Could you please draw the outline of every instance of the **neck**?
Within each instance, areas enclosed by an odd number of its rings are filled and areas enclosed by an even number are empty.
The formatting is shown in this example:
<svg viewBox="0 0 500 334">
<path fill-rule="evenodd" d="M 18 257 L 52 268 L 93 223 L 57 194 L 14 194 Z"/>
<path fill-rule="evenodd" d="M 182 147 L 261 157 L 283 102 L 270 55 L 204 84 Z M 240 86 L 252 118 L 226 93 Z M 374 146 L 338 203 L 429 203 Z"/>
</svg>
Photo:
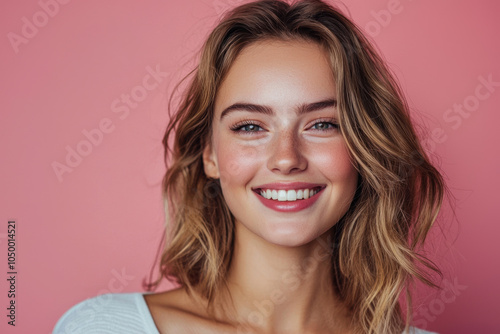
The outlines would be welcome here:
<svg viewBox="0 0 500 334">
<path fill-rule="evenodd" d="M 336 295 L 331 276 L 331 248 L 327 232 L 310 243 L 297 247 L 285 247 L 272 244 L 250 232 L 241 224 L 236 223 L 234 252 L 227 278 L 229 292 L 234 314 L 232 318 L 237 319 L 239 326 L 256 330 L 260 333 L 305 333 L 329 330 L 329 332 L 345 332 L 350 319 L 342 304 Z"/>
</svg>

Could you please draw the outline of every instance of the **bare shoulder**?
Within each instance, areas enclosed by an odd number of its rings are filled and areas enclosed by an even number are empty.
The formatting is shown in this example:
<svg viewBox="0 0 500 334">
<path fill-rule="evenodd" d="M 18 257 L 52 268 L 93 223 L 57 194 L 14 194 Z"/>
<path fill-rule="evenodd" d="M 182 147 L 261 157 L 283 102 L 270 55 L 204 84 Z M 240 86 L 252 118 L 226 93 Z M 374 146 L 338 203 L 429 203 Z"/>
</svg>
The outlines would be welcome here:
<svg viewBox="0 0 500 334">
<path fill-rule="evenodd" d="M 178 332 L 182 325 L 193 321 L 191 318 L 194 312 L 193 305 L 191 305 L 189 297 L 183 288 L 178 288 L 169 291 L 149 294 L 145 294 L 144 298 L 154 321 L 160 333 L 165 334 Z"/>
<path fill-rule="evenodd" d="M 183 288 L 178 288 L 164 292 L 148 294 L 144 295 L 144 298 L 160 334 L 181 333 L 205 334 L 218 333 L 234 333 L 234 328 L 232 331 L 229 326 L 215 322 L 207 318 L 205 311 L 204 305 L 194 298 L 188 295 L 187 291 Z"/>
<path fill-rule="evenodd" d="M 189 309 L 193 306 L 191 301 L 186 291 L 182 287 L 179 288 L 163 292 L 147 294 L 143 295 L 146 302 L 151 311 L 162 309 Z"/>
</svg>

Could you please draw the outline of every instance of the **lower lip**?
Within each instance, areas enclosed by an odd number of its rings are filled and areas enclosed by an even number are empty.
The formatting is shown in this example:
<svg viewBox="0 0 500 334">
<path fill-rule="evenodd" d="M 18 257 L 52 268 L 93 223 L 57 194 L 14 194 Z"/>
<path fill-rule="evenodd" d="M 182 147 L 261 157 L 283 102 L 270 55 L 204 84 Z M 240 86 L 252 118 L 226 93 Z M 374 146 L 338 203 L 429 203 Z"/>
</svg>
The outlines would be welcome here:
<svg viewBox="0 0 500 334">
<path fill-rule="evenodd" d="M 322 193 L 324 189 L 323 188 L 310 198 L 306 199 L 301 199 L 294 201 L 283 201 L 273 200 L 265 198 L 259 194 L 254 191 L 254 193 L 265 206 L 276 211 L 283 212 L 295 212 L 303 210 L 313 205 Z"/>
</svg>

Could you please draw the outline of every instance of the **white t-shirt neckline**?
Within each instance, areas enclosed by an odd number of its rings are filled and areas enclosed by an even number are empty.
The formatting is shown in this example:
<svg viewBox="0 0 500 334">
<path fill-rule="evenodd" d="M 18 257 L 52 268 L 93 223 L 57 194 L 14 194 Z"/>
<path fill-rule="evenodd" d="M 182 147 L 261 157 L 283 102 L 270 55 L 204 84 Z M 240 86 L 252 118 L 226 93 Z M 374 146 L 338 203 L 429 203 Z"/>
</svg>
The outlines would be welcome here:
<svg viewBox="0 0 500 334">
<path fill-rule="evenodd" d="M 53 334 L 82 333 L 89 334 L 111 333 L 130 334 L 160 334 L 144 296 L 152 293 L 148 292 L 126 292 L 124 293 L 112 293 L 101 295 L 87 299 L 75 305 L 67 311 L 58 321 L 54 329 Z M 406 332 L 401 334 L 438 334 L 414 327 L 410 327 L 410 333 Z"/>
<path fill-rule="evenodd" d="M 147 293 L 136 292 L 135 295 L 137 306 L 144 323 L 145 327 L 146 330 L 152 334 L 160 334 L 160 333 L 155 323 L 151 313 L 144 297 L 144 295 L 145 295 L 149 294 Z"/>
</svg>

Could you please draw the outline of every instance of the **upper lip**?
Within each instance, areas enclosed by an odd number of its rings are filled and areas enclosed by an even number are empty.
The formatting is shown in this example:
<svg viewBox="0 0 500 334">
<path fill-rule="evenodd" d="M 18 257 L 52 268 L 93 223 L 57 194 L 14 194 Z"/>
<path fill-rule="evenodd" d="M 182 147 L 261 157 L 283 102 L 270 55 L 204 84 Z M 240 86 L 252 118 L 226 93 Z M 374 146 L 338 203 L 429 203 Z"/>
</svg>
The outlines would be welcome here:
<svg viewBox="0 0 500 334">
<path fill-rule="evenodd" d="M 274 183 L 269 183 L 253 187 L 252 186 L 252 190 L 265 189 L 289 190 L 300 189 L 311 189 L 317 187 L 321 187 L 323 188 L 327 185 L 323 184 L 312 183 L 300 182 L 276 182 Z"/>
</svg>

